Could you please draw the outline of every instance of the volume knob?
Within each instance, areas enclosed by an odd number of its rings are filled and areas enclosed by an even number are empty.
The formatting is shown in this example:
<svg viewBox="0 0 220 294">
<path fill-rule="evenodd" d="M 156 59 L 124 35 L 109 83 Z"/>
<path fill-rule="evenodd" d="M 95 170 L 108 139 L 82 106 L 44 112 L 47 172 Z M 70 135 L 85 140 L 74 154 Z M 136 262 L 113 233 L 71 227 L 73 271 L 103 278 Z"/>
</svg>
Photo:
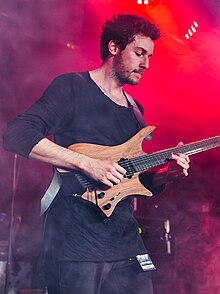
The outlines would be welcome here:
<svg viewBox="0 0 220 294">
<path fill-rule="evenodd" d="M 105 193 L 103 192 L 101 192 L 97 195 L 99 199 L 102 199 L 105 195 Z"/>
<path fill-rule="evenodd" d="M 111 208 L 111 204 L 109 203 L 104 206 L 103 207 L 104 210 L 109 210 Z"/>
</svg>

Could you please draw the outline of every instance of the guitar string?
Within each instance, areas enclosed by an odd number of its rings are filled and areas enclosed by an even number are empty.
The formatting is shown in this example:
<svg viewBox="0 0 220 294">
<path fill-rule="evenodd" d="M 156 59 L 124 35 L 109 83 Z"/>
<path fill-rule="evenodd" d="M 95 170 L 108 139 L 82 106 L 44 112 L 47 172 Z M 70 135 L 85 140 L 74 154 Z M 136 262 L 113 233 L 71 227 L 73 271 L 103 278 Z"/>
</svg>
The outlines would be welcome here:
<svg viewBox="0 0 220 294">
<path fill-rule="evenodd" d="M 141 158 L 136 158 L 138 159 L 131 160 L 131 162 L 136 170 L 137 171 L 143 170 L 149 168 L 163 164 L 168 162 L 173 152 L 171 150 L 167 152 L 162 152 L 164 153 L 160 154 L 147 155 Z M 188 152 L 188 150 L 185 151 L 187 151 L 186 154 L 191 155 L 195 153 L 193 152 Z M 176 149 L 175 151 L 177 151 Z M 185 153 L 184 151 L 183 153 Z"/>
<path fill-rule="evenodd" d="M 168 159 L 173 152 L 171 151 L 187 151 L 188 155 L 192 155 L 195 151 L 191 151 L 191 152 L 186 149 L 188 148 L 185 148 L 181 150 L 178 148 L 179 149 L 174 148 L 176 149 L 170 149 L 166 151 L 161 153 L 147 154 L 136 158 L 130 159 L 131 163 L 136 164 L 141 164 L 146 162 L 146 160 L 157 163 L 161 163 L 161 158 L 163 161 L 162 163 L 165 163 L 164 159 Z M 214 146 L 214 145 L 212 146 L 217 147 L 219 146 Z M 204 146 L 203 147 L 204 149 Z"/>
<path fill-rule="evenodd" d="M 137 171 L 156 166 L 156 165 L 160 165 L 167 162 L 173 152 L 178 153 L 185 152 L 189 155 L 211 149 L 211 148 L 215 148 L 219 146 L 220 142 L 219 143 L 220 136 L 216 136 L 216 137 L 196 142 L 187 144 L 182 146 L 176 147 L 162 151 L 157 152 L 150 154 L 143 155 L 132 159 L 128 159 L 131 161 L 126 162 L 126 161 L 121 163 L 122 166 L 130 168 L 131 163 Z M 201 151 L 195 150 L 189 150 L 189 148 L 191 149 L 195 146 L 197 150 L 202 148 L 205 149 Z M 212 140 L 212 144 L 206 145 L 211 142 Z"/>
<path fill-rule="evenodd" d="M 189 146 L 191 150 L 193 146 L 194 146 L 198 147 L 195 149 L 198 149 L 202 147 L 205 148 L 212 149 L 210 148 L 215 147 L 219 147 L 215 145 L 217 144 L 220 144 L 220 142 L 216 141 L 218 142 L 213 142 L 216 143 L 214 144 L 211 146 L 213 147 L 206 146 L 205 146 L 204 142 L 199 142 L 202 144 L 198 144 L 198 142 L 187 144 L 182 146 L 172 148 L 162 151 L 157 152 L 150 154 L 143 155 L 135 158 L 133 160 L 134 163 L 136 159 L 137 160 L 145 159 L 145 157 L 152 157 L 162 155 L 166 155 L 170 153 L 172 154 L 174 150 L 176 153 L 181 152 L 186 152 L 184 151 L 190 152 L 189 148 Z M 194 150 L 192 150 L 191 152 L 193 155 L 194 151 Z M 216 138 L 216 139 L 220 139 L 220 138 Z"/>
<path fill-rule="evenodd" d="M 172 148 L 162 151 L 157 152 L 150 154 L 146 154 L 150 156 L 157 156 L 163 154 L 167 155 L 167 153 L 173 153 L 173 151 L 182 152 L 187 151 L 187 152 L 191 151 L 187 149 L 189 149 L 189 146 L 191 150 L 195 145 L 197 150 L 198 149 L 202 147 L 205 148 L 209 147 L 204 144 L 204 142 L 198 142 L 200 143 L 199 145 L 197 141 L 196 143 L 187 144 L 182 146 Z M 216 141 L 218 142 L 213 142 L 216 144 L 213 144 L 214 148 L 216 146 L 217 148 L 216 143 L 220 145 L 220 142 Z M 144 156 L 137 157 L 138 160 L 145 157 L 146 155 L 142 155 Z M 192 150 L 192 153 L 194 153 L 194 150 Z M 220 139 L 220 138 L 216 138 L 219 139 Z M 211 146 L 210 148 L 212 148 Z"/>
<path fill-rule="evenodd" d="M 121 166 L 126 169 L 126 175 L 129 176 L 133 175 L 136 172 L 144 170 L 163 164 L 167 162 L 174 150 L 175 152 L 176 153 L 182 152 L 184 153 L 186 151 L 188 155 L 191 155 L 198 152 L 198 150 L 189 150 L 189 148 L 191 149 L 196 146 L 196 149 L 205 148 L 203 151 L 208 150 L 212 148 L 218 147 L 220 144 L 220 136 L 217 136 L 212 138 L 192 143 L 187 144 L 182 146 L 171 148 L 166 150 L 140 156 L 132 159 L 128 159 L 120 163 Z M 95 184 L 88 180 L 88 179 L 80 177 L 83 185 L 84 186 L 92 188 L 94 190 L 96 189 Z M 212 144 L 206 145 L 211 142 L 212 140 Z"/>
</svg>

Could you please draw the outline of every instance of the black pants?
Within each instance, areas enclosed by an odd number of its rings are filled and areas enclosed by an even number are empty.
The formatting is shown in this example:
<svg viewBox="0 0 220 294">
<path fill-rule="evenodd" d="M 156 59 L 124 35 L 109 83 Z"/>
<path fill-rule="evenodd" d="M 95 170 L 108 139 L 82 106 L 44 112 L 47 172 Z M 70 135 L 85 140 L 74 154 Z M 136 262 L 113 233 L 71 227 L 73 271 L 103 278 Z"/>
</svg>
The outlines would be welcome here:
<svg viewBox="0 0 220 294">
<path fill-rule="evenodd" d="M 49 294 L 153 294 L 153 291 L 151 277 L 151 272 L 143 272 L 141 268 L 136 260 L 124 260 L 126 261 L 110 262 L 102 262 L 98 263 L 88 262 L 66 262 L 60 263 L 57 267 L 57 276 L 52 280 L 48 286 L 48 290 Z"/>
</svg>

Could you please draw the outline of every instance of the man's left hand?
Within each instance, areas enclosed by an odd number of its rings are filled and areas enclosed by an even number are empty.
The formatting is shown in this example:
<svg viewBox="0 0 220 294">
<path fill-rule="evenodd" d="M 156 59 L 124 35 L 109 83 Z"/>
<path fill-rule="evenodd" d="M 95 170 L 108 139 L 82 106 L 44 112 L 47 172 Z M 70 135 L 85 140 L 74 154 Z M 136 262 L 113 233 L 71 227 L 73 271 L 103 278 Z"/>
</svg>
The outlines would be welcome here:
<svg viewBox="0 0 220 294">
<path fill-rule="evenodd" d="M 178 166 L 179 165 L 182 169 L 182 173 L 186 176 L 188 175 L 189 164 L 190 160 L 189 161 L 189 156 L 185 155 L 187 154 L 183 154 L 179 153 L 181 154 L 172 154 L 172 155 L 171 159 L 175 160 Z M 180 146 L 184 144 L 181 142 L 176 146 Z M 169 166 L 168 168 L 168 174 L 169 172 Z"/>
</svg>

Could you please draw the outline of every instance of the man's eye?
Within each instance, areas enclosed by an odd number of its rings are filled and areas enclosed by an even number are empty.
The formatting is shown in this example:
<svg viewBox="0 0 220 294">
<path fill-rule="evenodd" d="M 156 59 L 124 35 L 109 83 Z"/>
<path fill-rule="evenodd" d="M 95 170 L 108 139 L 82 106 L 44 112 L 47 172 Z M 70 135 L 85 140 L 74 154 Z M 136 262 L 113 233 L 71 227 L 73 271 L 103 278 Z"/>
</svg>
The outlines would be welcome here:
<svg viewBox="0 0 220 294">
<path fill-rule="evenodd" d="M 136 55 L 140 57 L 141 55 L 142 57 L 143 53 L 136 52 Z"/>
</svg>

